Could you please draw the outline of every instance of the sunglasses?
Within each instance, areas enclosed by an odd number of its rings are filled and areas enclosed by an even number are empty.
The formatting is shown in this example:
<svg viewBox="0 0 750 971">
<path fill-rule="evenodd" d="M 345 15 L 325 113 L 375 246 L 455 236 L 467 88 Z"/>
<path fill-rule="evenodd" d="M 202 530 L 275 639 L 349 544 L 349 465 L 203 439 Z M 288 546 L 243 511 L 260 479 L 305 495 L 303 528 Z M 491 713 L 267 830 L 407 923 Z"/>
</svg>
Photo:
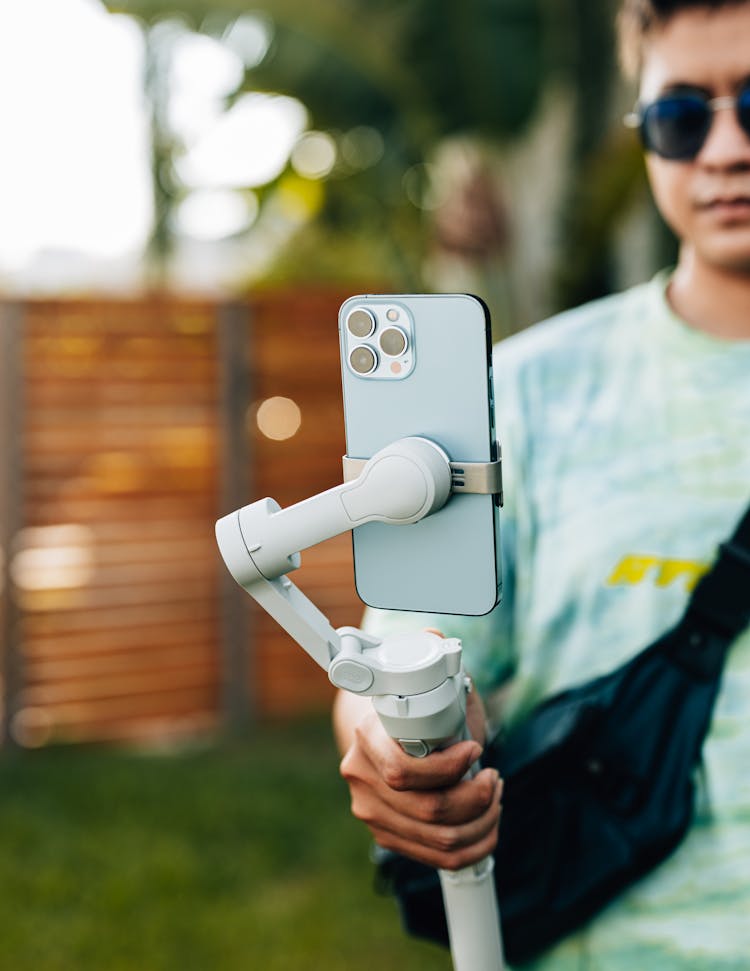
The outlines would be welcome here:
<svg viewBox="0 0 750 971">
<path fill-rule="evenodd" d="M 737 96 L 709 98 L 699 91 L 687 91 L 665 95 L 648 104 L 638 106 L 623 119 L 628 127 L 638 129 L 644 148 L 666 159 L 685 161 L 695 159 L 707 138 L 716 111 L 733 108 L 740 126 L 746 134 L 750 136 L 750 84 L 742 88 Z"/>
</svg>

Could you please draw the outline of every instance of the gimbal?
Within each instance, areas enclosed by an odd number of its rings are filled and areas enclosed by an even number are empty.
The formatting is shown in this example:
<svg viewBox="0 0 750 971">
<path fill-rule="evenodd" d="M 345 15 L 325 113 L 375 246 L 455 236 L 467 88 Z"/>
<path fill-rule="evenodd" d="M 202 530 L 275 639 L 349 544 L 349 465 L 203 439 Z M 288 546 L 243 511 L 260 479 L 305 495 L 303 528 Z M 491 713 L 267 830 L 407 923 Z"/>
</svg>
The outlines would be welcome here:
<svg viewBox="0 0 750 971">
<path fill-rule="evenodd" d="M 396 441 L 367 460 L 353 479 L 283 510 L 273 499 L 261 499 L 218 520 L 215 533 L 222 557 L 235 580 L 272 616 L 327 673 L 333 685 L 370 698 L 387 732 L 411 756 L 421 757 L 468 736 L 465 723 L 466 696 L 472 685 L 463 668 L 461 642 L 424 631 L 380 639 L 350 626 L 333 630 L 327 619 L 285 575 L 300 566 L 300 551 L 365 523 L 376 521 L 393 525 L 412 524 L 437 511 L 450 499 L 453 489 L 451 461 L 442 448 L 426 438 L 412 437 Z M 455 971 L 498 971 L 504 965 L 493 873 L 494 860 L 490 857 L 461 870 L 440 872 Z M 468 487 L 463 463 L 460 491 L 499 492 L 499 462 L 480 465 Z"/>
</svg>

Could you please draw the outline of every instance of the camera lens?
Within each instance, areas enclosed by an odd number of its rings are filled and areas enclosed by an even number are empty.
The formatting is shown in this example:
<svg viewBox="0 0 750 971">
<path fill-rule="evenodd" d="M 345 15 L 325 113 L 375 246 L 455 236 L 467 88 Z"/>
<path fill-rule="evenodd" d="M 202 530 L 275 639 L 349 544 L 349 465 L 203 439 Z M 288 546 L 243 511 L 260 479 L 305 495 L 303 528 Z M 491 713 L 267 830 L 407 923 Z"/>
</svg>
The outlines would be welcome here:
<svg viewBox="0 0 750 971">
<path fill-rule="evenodd" d="M 349 357 L 349 361 L 352 368 L 356 373 L 364 375 L 371 373 L 377 367 L 377 357 L 374 351 L 368 347 L 363 345 L 354 348 L 351 352 Z"/>
<path fill-rule="evenodd" d="M 394 327 L 390 327 L 383 331 L 379 340 L 380 347 L 385 354 L 392 357 L 396 357 L 401 355 L 406 351 L 408 344 L 406 335 L 400 328 Z"/>
<path fill-rule="evenodd" d="M 347 319 L 347 327 L 350 333 L 356 338 L 363 339 L 370 336 L 374 331 L 376 324 L 374 316 L 370 311 L 361 308 L 355 310 L 350 313 Z"/>
</svg>

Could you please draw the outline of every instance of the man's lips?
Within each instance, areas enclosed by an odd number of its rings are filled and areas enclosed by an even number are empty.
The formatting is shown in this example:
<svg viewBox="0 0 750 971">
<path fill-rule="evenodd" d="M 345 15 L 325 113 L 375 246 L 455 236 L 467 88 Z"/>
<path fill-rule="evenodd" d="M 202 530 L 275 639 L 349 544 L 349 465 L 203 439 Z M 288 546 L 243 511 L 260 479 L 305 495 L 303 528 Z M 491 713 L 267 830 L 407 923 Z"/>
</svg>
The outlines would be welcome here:
<svg viewBox="0 0 750 971">
<path fill-rule="evenodd" d="M 701 212 L 721 218 L 734 219 L 743 219 L 750 218 L 750 193 L 733 193 L 706 197 L 697 201 L 696 208 Z"/>
</svg>

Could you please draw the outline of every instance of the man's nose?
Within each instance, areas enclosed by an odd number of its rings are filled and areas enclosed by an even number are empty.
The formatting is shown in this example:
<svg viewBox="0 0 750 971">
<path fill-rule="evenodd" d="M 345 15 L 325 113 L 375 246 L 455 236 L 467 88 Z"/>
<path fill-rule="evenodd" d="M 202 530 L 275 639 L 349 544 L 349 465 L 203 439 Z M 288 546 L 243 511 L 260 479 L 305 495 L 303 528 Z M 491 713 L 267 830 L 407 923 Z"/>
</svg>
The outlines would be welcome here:
<svg viewBox="0 0 750 971">
<path fill-rule="evenodd" d="M 734 98 L 721 99 L 721 103 L 715 106 L 711 126 L 697 159 L 700 164 L 710 167 L 732 167 L 738 164 L 750 164 L 750 136 L 740 125 L 737 115 L 736 103 Z"/>
</svg>

